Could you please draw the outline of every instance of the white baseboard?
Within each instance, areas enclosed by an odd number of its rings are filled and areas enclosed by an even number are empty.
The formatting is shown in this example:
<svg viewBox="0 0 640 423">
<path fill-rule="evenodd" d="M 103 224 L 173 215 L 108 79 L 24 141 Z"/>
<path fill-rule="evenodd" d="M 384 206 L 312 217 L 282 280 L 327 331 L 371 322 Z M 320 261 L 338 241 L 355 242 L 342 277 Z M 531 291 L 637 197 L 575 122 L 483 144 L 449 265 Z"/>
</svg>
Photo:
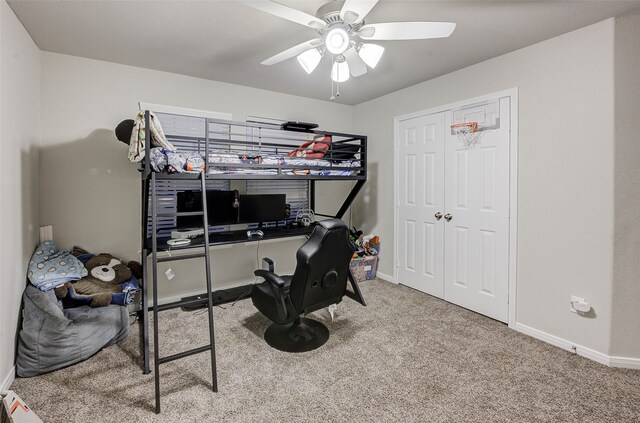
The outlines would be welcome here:
<svg viewBox="0 0 640 423">
<path fill-rule="evenodd" d="M 0 385 L 0 391 L 3 391 L 8 390 L 15 379 L 15 366 L 12 366 L 9 372 Z"/>
<path fill-rule="evenodd" d="M 516 323 L 513 328 L 517 331 L 553 345 L 565 350 L 579 355 L 610 367 L 615 367 L 635 369 L 640 369 L 640 358 L 634 358 L 610 356 L 587 347 L 576 344 L 570 341 L 527 326 L 520 323 Z"/>
<path fill-rule="evenodd" d="M 609 357 L 610 361 L 610 367 L 615 367 L 633 369 L 640 370 L 640 358 L 622 357 L 614 356 Z"/>
<path fill-rule="evenodd" d="M 397 283 L 394 277 L 378 271 L 376 274 L 376 277 L 383 280 L 396 284 L 398 284 Z"/>
</svg>

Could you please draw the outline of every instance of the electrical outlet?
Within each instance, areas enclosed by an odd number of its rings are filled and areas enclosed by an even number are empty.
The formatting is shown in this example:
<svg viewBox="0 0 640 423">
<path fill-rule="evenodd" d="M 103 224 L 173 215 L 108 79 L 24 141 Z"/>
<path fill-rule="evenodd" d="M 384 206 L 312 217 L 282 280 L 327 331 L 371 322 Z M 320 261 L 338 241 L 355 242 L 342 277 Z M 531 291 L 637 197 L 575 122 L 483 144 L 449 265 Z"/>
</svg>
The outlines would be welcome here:
<svg viewBox="0 0 640 423">
<path fill-rule="evenodd" d="M 39 241 L 41 242 L 53 240 L 53 229 L 52 225 L 49 225 L 45 226 L 41 226 L 39 229 Z"/>
<path fill-rule="evenodd" d="M 574 313 L 585 313 L 590 311 L 591 307 L 587 301 L 583 298 L 578 297 L 572 295 L 570 298 L 570 311 Z"/>
</svg>

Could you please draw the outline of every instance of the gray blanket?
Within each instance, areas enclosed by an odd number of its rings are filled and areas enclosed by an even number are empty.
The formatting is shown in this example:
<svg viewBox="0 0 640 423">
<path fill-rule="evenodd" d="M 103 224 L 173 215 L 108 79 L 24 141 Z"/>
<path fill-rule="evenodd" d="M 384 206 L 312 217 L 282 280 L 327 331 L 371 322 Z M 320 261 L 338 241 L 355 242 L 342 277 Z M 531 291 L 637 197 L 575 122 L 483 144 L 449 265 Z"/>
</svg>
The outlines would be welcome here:
<svg viewBox="0 0 640 423">
<path fill-rule="evenodd" d="M 97 308 L 85 306 L 64 310 L 52 291 L 42 292 L 29 284 L 23 294 L 24 304 L 23 324 L 19 335 L 17 360 L 16 364 L 18 377 L 29 377 L 59 369 L 86 359 L 104 348 L 125 338 L 129 332 L 128 307 L 113 305 Z"/>
</svg>

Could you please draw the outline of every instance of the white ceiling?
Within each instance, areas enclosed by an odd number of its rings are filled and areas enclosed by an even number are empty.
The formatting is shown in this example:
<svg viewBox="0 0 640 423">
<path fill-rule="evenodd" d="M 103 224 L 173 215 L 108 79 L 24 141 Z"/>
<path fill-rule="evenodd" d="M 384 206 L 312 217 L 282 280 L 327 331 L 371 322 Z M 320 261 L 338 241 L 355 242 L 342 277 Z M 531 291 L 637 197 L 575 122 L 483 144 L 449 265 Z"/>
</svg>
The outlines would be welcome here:
<svg viewBox="0 0 640 423">
<path fill-rule="evenodd" d="M 270 15 L 234 1 L 14 1 L 8 2 L 38 46 L 43 50 L 165 71 L 325 100 L 331 95 L 330 62 L 327 56 L 310 76 L 305 73 L 294 58 L 272 66 L 260 65 L 261 60 L 318 35 L 311 29 Z M 450 21 L 458 24 L 451 38 L 413 41 L 380 41 L 386 50 L 377 68 L 364 75 L 341 84 L 341 93 L 336 102 L 354 105 L 587 25 L 640 8 L 640 1 L 383 1 L 378 3 L 365 19 L 367 23 L 410 21 Z M 325 1 L 280 0 L 280 2 L 313 15 Z"/>
</svg>

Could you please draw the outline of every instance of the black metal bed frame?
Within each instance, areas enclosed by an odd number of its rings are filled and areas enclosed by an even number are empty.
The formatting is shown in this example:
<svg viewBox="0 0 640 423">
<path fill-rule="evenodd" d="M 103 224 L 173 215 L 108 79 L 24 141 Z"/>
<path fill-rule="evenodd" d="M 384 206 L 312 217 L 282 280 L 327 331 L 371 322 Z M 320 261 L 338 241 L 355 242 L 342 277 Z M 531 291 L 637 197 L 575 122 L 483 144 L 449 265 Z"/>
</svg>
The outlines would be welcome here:
<svg viewBox="0 0 640 423">
<path fill-rule="evenodd" d="M 216 179 L 233 180 L 275 180 L 284 179 L 309 181 L 309 206 L 315 211 L 315 181 L 351 180 L 356 182 L 335 215 L 316 214 L 321 216 L 342 218 L 367 180 L 367 136 L 323 131 L 305 131 L 304 134 L 330 136 L 332 141 L 329 145 L 348 144 L 360 146 L 356 155 L 359 166 L 350 168 L 335 166 L 332 161 L 328 166 L 302 166 L 310 170 L 353 170 L 355 175 L 292 175 L 283 173 L 302 167 L 298 165 L 278 165 L 255 163 L 209 163 L 210 153 L 227 151 L 233 153 L 248 147 L 258 147 L 258 153 L 280 154 L 297 147 L 291 143 L 300 140 L 301 133 L 291 136 L 294 131 L 281 130 L 277 125 L 209 119 L 205 119 L 205 136 L 201 138 L 167 134 L 167 139 L 193 143 L 194 150 L 205 155 L 205 171 L 200 173 L 180 173 L 170 174 L 154 172 L 148 160 L 151 148 L 150 111 L 144 113 L 145 127 L 145 158 L 141 173 L 142 177 L 141 186 L 142 196 L 141 243 L 143 275 L 142 287 L 141 336 L 144 374 L 150 373 L 148 311 L 148 273 L 147 256 L 152 255 L 151 271 L 153 291 L 152 305 L 153 321 L 155 394 L 155 412 L 160 414 L 160 384 L 159 365 L 165 363 L 207 351 L 211 353 L 212 379 L 212 388 L 215 393 L 218 389 L 217 380 L 213 307 L 213 295 L 211 285 L 211 263 L 209 246 L 228 242 L 210 242 L 210 234 L 205 229 L 202 241 L 188 246 L 183 249 L 202 249 L 202 252 L 158 257 L 159 245 L 157 221 L 158 217 L 191 216 L 202 216 L 204 228 L 208 228 L 206 204 L 207 181 Z M 202 300 L 184 300 L 158 305 L 157 287 L 158 283 L 157 263 L 198 258 L 205 258 L 206 288 L 210 343 L 206 345 L 163 357 L 159 356 L 158 312 L 202 303 Z M 200 180 L 203 210 L 198 212 L 159 213 L 157 205 L 157 180 Z M 277 174 L 259 174 L 209 173 L 211 168 L 266 169 L 276 170 Z M 356 283 L 351 280 L 354 292 L 346 294 L 351 298 L 365 303 Z M 228 131 L 211 131 L 212 126 L 229 127 Z M 151 237 L 147 237 L 149 221 L 151 219 Z M 331 155 L 333 150 L 331 146 L 325 153 Z M 300 236 L 300 231 L 288 236 Z"/>
</svg>

